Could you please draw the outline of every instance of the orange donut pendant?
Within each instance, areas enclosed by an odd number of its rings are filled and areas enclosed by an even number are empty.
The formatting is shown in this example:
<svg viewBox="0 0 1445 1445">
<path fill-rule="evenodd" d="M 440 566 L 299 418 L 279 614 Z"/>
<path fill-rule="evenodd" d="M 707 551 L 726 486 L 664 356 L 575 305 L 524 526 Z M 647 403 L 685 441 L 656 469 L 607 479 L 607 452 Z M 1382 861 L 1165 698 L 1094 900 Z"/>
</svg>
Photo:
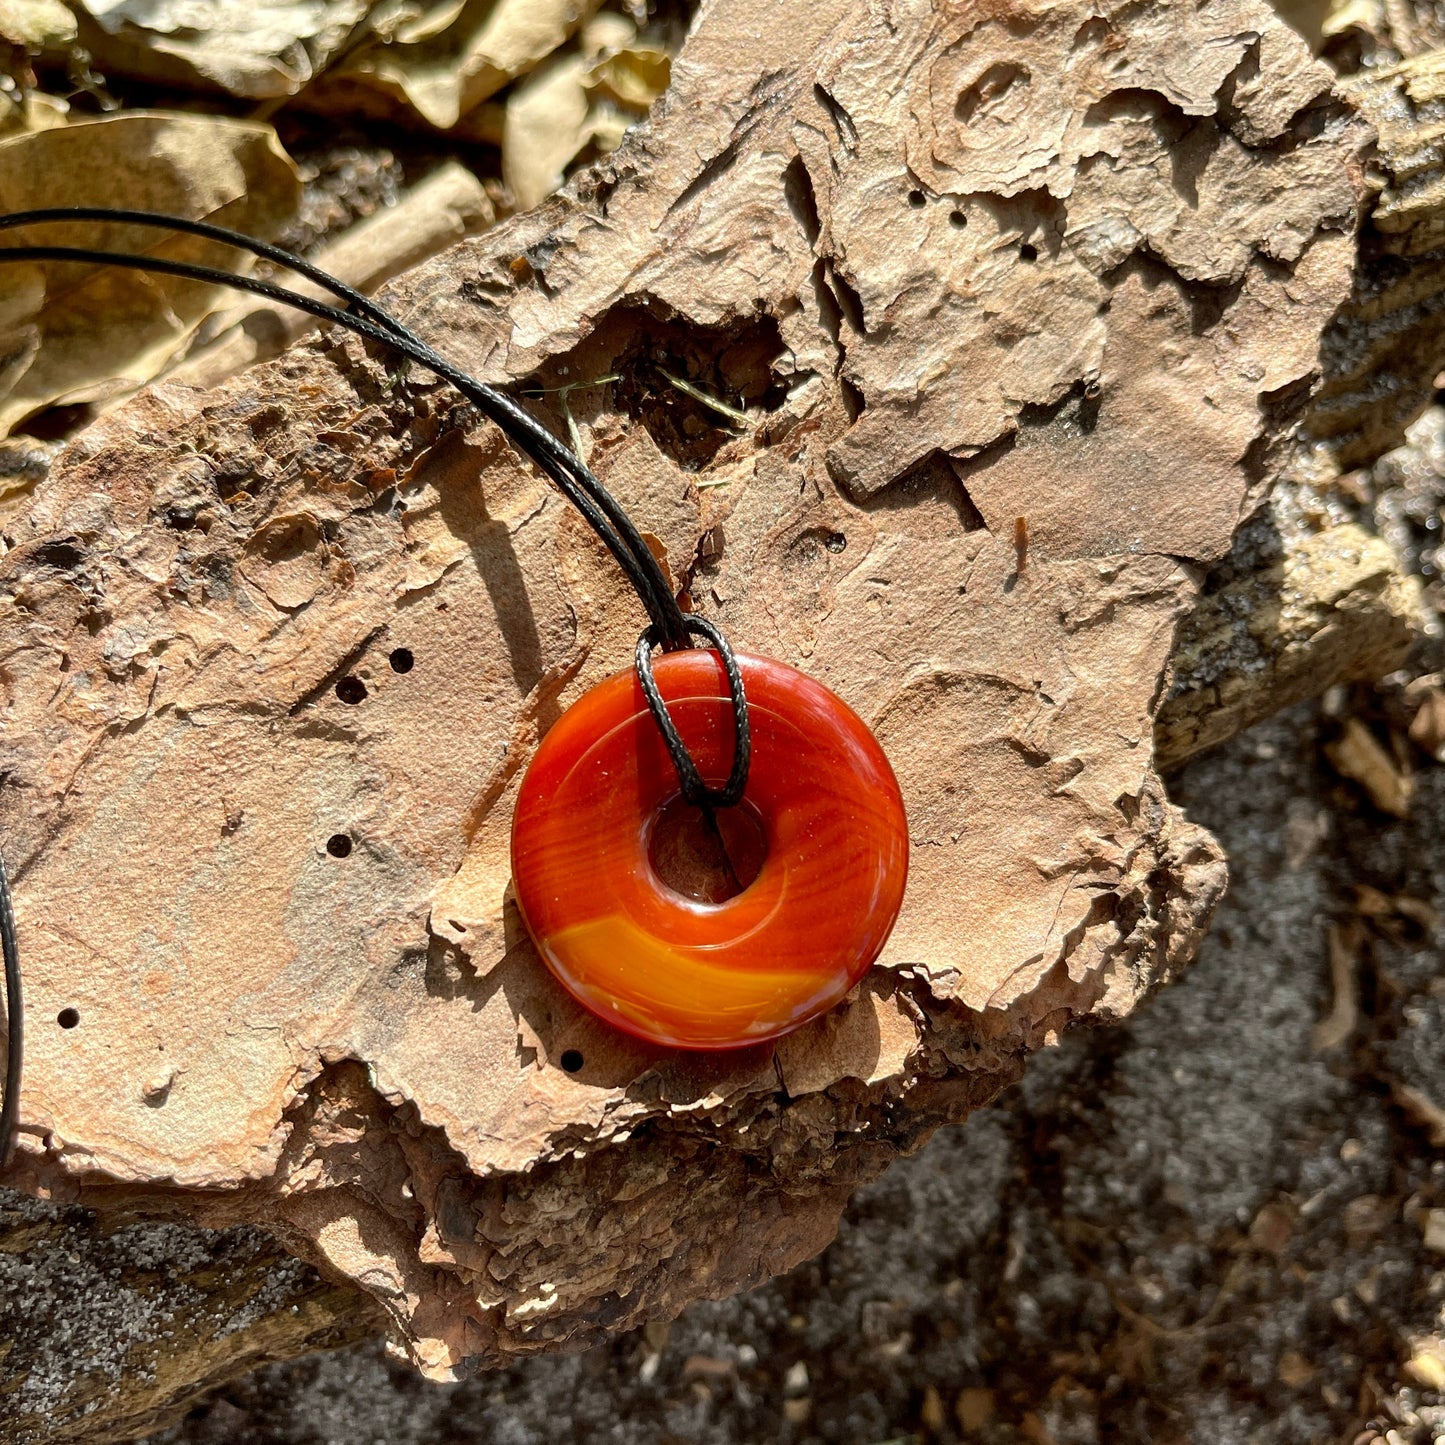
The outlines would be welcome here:
<svg viewBox="0 0 1445 1445">
<path fill-rule="evenodd" d="M 548 732 L 522 780 L 510 844 L 516 897 L 531 938 L 557 979 L 586 1007 L 632 1035 L 688 1049 L 725 1049 L 777 1038 L 837 1004 L 880 954 L 901 906 L 907 874 L 908 836 L 902 797 L 889 763 L 867 727 L 838 697 L 809 677 L 778 661 L 738 653 L 752 734 L 752 761 L 742 803 L 707 816 L 682 801 L 676 772 L 633 670 L 614 675 L 587 692 Z M 698 648 L 658 657 L 653 677 L 704 781 L 715 787 L 728 775 L 735 740 L 725 667 L 716 653 Z"/>
</svg>

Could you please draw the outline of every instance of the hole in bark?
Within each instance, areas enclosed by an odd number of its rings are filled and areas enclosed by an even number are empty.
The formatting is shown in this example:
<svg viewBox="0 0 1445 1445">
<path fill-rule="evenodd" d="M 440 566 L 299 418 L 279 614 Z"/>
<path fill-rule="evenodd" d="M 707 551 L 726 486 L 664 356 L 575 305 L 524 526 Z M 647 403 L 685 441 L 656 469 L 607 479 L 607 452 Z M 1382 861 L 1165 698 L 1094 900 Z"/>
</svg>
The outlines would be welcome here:
<svg viewBox="0 0 1445 1445">
<path fill-rule="evenodd" d="M 916 209 L 923 207 L 926 203 L 926 195 L 921 189 L 914 189 L 909 191 L 907 198 L 909 206 Z"/>
<path fill-rule="evenodd" d="M 353 849 L 353 841 L 349 835 L 342 833 L 338 833 L 329 838 L 326 845 L 327 852 L 333 857 L 343 859 L 349 857 Z"/>
<path fill-rule="evenodd" d="M 1031 263 L 1036 261 L 1039 253 L 1037 247 L 1031 243 L 1026 242 L 1019 245 L 1019 256 L 1022 261 Z"/>
<path fill-rule="evenodd" d="M 368 695 L 366 685 L 357 677 L 344 677 L 336 684 L 335 691 L 340 701 L 349 705 L 356 705 L 362 702 Z"/>
<path fill-rule="evenodd" d="M 590 424 L 612 410 L 644 426 L 660 450 L 685 471 L 700 472 L 731 438 L 745 434 L 756 414 L 776 411 L 786 399 L 789 381 L 774 369 L 786 351 L 775 319 L 768 315 L 746 316 L 716 327 L 699 327 L 663 314 L 659 303 L 619 305 L 600 320 L 584 343 L 530 377 L 525 392 L 564 435 L 568 427 L 559 400 L 559 387 L 572 387 L 564 399 L 578 425 Z M 612 374 L 619 380 L 592 386 L 578 384 Z M 737 421 L 728 412 L 749 412 L 749 420 Z"/>
<path fill-rule="evenodd" d="M 578 1073 L 585 1063 L 583 1054 L 575 1049 L 567 1049 L 561 1054 L 559 1062 L 564 1071 L 571 1073 Z"/>
<path fill-rule="evenodd" d="M 43 566 L 66 570 L 72 570 L 84 564 L 88 554 L 74 537 L 53 539 L 40 544 L 31 555 L 32 562 Z"/>
<path fill-rule="evenodd" d="M 663 807 L 652 821 L 648 843 L 650 863 L 658 879 L 670 890 L 696 902 L 720 904 L 744 891 L 757 877 L 767 853 L 767 839 L 760 816 L 745 802 L 735 807 L 713 811 L 713 827 L 702 810 L 677 797 Z"/>
<path fill-rule="evenodd" d="M 956 229 L 965 229 L 968 223 L 966 214 L 960 210 L 956 209 L 950 213 L 948 220 L 950 225 Z"/>
<path fill-rule="evenodd" d="M 1095 379 L 1078 381 L 1060 401 L 1051 405 L 1028 403 L 1021 407 L 1018 416 L 1020 432 L 1043 428 L 1052 430 L 1060 443 L 1094 432 L 1098 424 L 1103 388 Z"/>
<path fill-rule="evenodd" d="M 393 672 L 400 674 L 410 673 L 415 664 L 414 655 L 410 649 L 404 647 L 400 647 L 393 650 L 389 656 L 389 664 Z"/>
<path fill-rule="evenodd" d="M 819 575 L 827 571 L 828 566 L 827 555 L 843 553 L 847 546 L 847 535 L 835 529 L 815 525 L 802 528 L 790 541 L 782 555 L 784 571 L 790 582 L 804 591 L 815 590 L 819 584 Z"/>
<path fill-rule="evenodd" d="M 80 1014 L 74 1007 L 66 1007 L 57 1014 L 57 1024 L 63 1029 L 69 1030 L 74 1028 L 80 1023 Z"/>
</svg>

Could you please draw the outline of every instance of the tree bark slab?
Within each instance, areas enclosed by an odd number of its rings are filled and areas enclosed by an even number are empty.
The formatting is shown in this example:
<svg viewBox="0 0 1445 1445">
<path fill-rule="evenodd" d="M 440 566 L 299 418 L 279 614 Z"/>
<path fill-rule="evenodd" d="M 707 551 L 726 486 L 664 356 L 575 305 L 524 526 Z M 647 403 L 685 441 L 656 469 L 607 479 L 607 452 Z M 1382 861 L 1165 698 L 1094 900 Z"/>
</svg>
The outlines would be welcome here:
<svg viewBox="0 0 1445 1445">
<path fill-rule="evenodd" d="M 58 460 L 0 565 L 0 677 L 8 761 L 0 807 L 26 959 L 31 1029 L 18 1177 L 31 1191 L 214 1223 L 263 1222 L 297 1253 L 373 1294 L 417 1366 L 435 1376 L 604 1334 L 749 1285 L 821 1249 L 849 1192 L 935 1128 L 990 1098 L 1071 1021 L 1116 1019 L 1190 956 L 1225 881 L 1219 849 L 1166 802 L 1153 765 L 1152 735 L 1176 622 L 1272 478 L 1277 443 L 1309 395 L 1320 332 L 1348 291 L 1365 131 L 1331 95 L 1329 75 L 1264 4 L 960 6 L 830 0 L 790 11 L 786 45 L 762 0 L 705 4 L 652 124 L 569 193 L 401 279 L 390 304 L 439 348 L 490 379 L 554 389 L 617 373 L 623 380 L 564 393 L 594 468 L 665 551 L 673 575 L 740 646 L 802 665 L 862 713 L 890 753 L 909 807 L 914 852 L 908 899 L 888 951 L 850 1001 L 780 1045 L 704 1059 L 652 1051 L 611 1033 L 561 995 L 532 953 L 507 892 L 510 801 L 538 737 L 583 689 L 626 665 L 642 618 L 605 554 L 543 482 L 446 392 L 347 341 L 319 341 L 208 392 L 162 384 L 91 428 Z M 658 377 L 667 371 L 749 412 L 737 431 Z"/>
</svg>

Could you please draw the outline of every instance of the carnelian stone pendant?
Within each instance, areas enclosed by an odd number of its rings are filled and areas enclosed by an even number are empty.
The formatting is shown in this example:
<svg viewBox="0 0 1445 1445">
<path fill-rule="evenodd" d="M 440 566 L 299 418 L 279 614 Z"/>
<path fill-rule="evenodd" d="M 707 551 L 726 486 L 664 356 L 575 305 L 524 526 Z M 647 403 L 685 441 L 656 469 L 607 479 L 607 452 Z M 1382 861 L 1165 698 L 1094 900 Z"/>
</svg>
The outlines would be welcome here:
<svg viewBox="0 0 1445 1445">
<path fill-rule="evenodd" d="M 738 653 L 752 733 L 752 762 L 742 803 L 707 817 L 681 801 L 676 772 L 633 670 L 617 674 L 588 691 L 548 732 L 523 778 L 512 826 L 512 867 L 517 902 L 532 939 L 555 976 L 587 1008 L 633 1035 L 683 1049 L 726 1049 L 779 1037 L 835 1005 L 878 957 L 902 905 L 909 840 L 900 790 L 884 753 L 864 723 L 832 692 L 784 663 Z M 657 657 L 653 677 L 706 784 L 720 787 L 731 767 L 734 725 L 725 671 L 715 652 L 689 649 Z M 727 882 L 695 861 L 712 846 Z"/>
</svg>

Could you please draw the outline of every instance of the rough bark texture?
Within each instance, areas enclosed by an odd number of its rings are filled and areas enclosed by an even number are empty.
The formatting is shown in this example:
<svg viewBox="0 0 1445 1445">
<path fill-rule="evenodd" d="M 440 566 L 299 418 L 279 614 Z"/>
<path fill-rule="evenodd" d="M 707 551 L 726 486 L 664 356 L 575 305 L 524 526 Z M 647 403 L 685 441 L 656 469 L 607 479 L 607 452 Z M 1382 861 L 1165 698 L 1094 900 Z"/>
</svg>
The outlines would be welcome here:
<svg viewBox="0 0 1445 1445">
<path fill-rule="evenodd" d="M 622 381 L 569 393 L 593 466 L 664 549 L 673 573 L 740 646 L 797 662 L 843 695 L 876 729 L 903 783 L 915 848 L 908 901 L 888 951 L 852 1001 L 778 1046 L 708 1061 L 650 1052 L 613 1035 L 561 997 L 529 948 L 507 894 L 509 800 L 539 734 L 585 687 L 625 665 L 642 618 L 602 551 L 541 481 L 446 393 L 345 341 L 298 350 L 209 394 L 163 385 L 95 426 L 66 452 L 22 519 L 0 575 L 6 770 L 0 820 L 15 875 L 32 1021 L 18 1180 L 29 1190 L 211 1223 L 264 1222 L 296 1252 L 372 1293 L 415 1362 L 432 1376 L 598 1336 L 756 1282 L 822 1248 L 850 1191 L 935 1127 L 990 1098 L 1071 1021 L 1117 1018 L 1191 954 L 1225 879 L 1218 848 L 1164 800 L 1150 745 L 1175 623 L 1272 477 L 1274 445 L 1309 393 L 1320 332 L 1348 289 L 1364 130 L 1331 95 L 1329 75 L 1261 3 L 959 6 L 831 0 L 792 9 L 784 48 L 771 2 L 705 4 L 654 122 L 572 193 L 425 266 L 393 287 L 392 304 L 441 349 L 490 378 L 552 387 L 616 372 Z M 750 412 L 738 433 L 659 378 L 664 369 Z"/>
<path fill-rule="evenodd" d="M 1445 50 L 1435 49 L 1382 70 L 1364 73 L 1342 82 L 1340 91 L 1368 120 L 1378 135 L 1369 170 L 1373 195 L 1371 221 L 1363 234 L 1352 294 L 1331 325 L 1320 351 L 1325 380 L 1311 407 L 1306 433 L 1321 442 L 1342 467 L 1366 465 L 1402 441 L 1405 427 L 1421 413 L 1433 393 L 1440 360 L 1445 357 L 1445 175 L 1440 140 L 1445 119 Z"/>
<path fill-rule="evenodd" d="M 1167 770 L 1234 736 L 1293 703 L 1318 696 L 1335 683 L 1382 678 L 1405 662 L 1424 627 L 1418 583 L 1403 573 L 1400 561 L 1387 543 L 1352 520 L 1314 531 L 1291 525 L 1271 505 L 1242 527 L 1230 557 L 1210 571 L 1199 603 L 1180 626 L 1172 659 L 1171 689 L 1155 724 L 1157 765 Z"/>
<path fill-rule="evenodd" d="M 244 1227 L 212 1233 L 180 1224 L 104 1221 L 75 1206 L 56 1206 L 5 1190 L 0 1194 L 0 1437 L 9 1445 L 130 1439 L 175 1418 L 207 1391 L 261 1365 L 362 1339 L 382 1329 L 382 1313 L 368 1297 L 324 1280 L 258 1229 Z"/>
</svg>

